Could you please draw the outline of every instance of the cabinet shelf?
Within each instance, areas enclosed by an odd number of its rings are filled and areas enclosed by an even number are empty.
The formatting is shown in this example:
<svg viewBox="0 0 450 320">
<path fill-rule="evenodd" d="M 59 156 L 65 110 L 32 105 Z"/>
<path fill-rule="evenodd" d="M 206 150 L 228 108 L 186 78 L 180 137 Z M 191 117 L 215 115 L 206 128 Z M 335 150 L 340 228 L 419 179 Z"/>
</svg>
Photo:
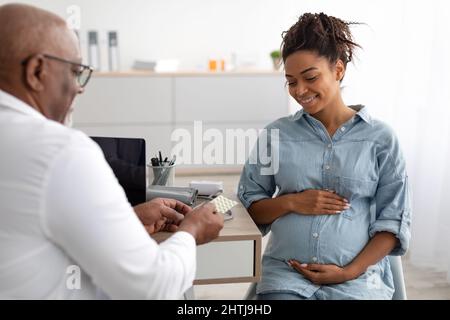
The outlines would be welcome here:
<svg viewBox="0 0 450 320">
<path fill-rule="evenodd" d="M 164 73 L 136 72 L 127 73 L 98 73 L 94 76 L 83 94 L 75 101 L 74 126 L 89 135 L 100 136 L 134 137 L 146 139 L 148 155 L 160 150 L 169 155 L 175 143 L 171 142 L 171 136 L 175 129 L 184 129 L 193 134 L 194 121 L 201 121 L 204 130 L 216 129 L 225 134 L 228 129 L 261 129 L 274 120 L 289 114 L 289 99 L 285 84 L 284 75 L 278 72 L 262 72 L 188 73 L 190 72 Z"/>
</svg>

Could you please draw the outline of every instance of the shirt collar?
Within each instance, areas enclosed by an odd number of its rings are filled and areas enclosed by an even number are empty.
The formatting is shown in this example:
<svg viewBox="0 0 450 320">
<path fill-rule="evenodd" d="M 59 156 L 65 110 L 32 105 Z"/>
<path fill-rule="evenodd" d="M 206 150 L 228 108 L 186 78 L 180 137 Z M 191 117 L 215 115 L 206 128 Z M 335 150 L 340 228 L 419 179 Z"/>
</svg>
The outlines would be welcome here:
<svg viewBox="0 0 450 320">
<path fill-rule="evenodd" d="M 300 110 L 296 113 L 294 115 L 293 114 L 291 119 L 294 121 L 297 121 L 298 120 L 306 114 L 306 112 L 302 109 Z"/>
<path fill-rule="evenodd" d="M 371 125 L 372 123 L 372 118 L 368 112 L 366 107 L 363 105 L 355 105 L 349 107 L 353 109 L 358 112 L 355 114 L 357 115 L 363 120 L 367 123 Z M 308 114 L 302 109 L 297 112 L 297 113 L 293 115 L 291 119 L 294 121 L 296 121 Z"/>
<path fill-rule="evenodd" d="M 372 118 L 369 113 L 367 109 L 368 108 L 363 105 L 356 105 L 352 106 L 349 106 L 356 111 L 357 111 L 356 115 L 357 115 L 363 120 L 370 125 L 372 125 Z"/>
<path fill-rule="evenodd" d="M 3 106 L 14 110 L 15 111 L 31 116 L 35 118 L 43 119 L 47 119 L 44 116 L 32 107 L 21 100 L 10 94 L 5 92 L 5 91 L 0 90 L 0 106 Z"/>
</svg>

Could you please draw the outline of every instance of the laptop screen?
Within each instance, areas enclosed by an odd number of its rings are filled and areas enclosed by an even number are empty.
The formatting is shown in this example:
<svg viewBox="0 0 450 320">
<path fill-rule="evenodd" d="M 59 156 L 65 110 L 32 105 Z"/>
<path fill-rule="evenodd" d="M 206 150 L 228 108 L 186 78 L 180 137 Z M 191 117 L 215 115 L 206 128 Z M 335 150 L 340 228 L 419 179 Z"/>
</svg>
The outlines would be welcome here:
<svg viewBox="0 0 450 320">
<path fill-rule="evenodd" d="M 134 206 L 146 202 L 146 147 L 144 139 L 124 138 L 98 137 L 91 137 L 101 148 L 105 156 L 106 160 L 112 169 L 120 184 L 123 188 L 131 205 Z"/>
</svg>

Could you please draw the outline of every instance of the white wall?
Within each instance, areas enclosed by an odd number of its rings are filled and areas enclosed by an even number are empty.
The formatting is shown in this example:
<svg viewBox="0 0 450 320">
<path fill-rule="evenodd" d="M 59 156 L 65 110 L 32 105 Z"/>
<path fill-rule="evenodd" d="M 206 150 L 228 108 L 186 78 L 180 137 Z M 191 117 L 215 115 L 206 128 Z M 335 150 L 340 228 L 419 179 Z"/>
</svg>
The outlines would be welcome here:
<svg viewBox="0 0 450 320">
<path fill-rule="evenodd" d="M 81 29 L 82 39 L 85 45 L 87 30 L 99 30 L 104 36 L 108 30 L 119 30 L 122 69 L 129 69 L 135 59 L 162 59 L 175 58 L 181 60 L 180 68 L 187 70 L 204 70 L 210 57 L 230 57 L 234 51 L 242 60 L 255 60 L 258 68 L 271 69 L 269 53 L 280 46 L 282 32 L 290 27 L 301 13 L 308 12 L 323 12 L 348 20 L 368 23 L 353 28 L 356 41 L 365 49 L 358 52 L 358 58 L 355 65 L 350 65 L 345 83 L 344 97 L 347 104 L 360 103 L 368 105 L 372 113 L 389 121 L 400 111 L 399 107 L 408 108 L 402 97 L 408 98 L 411 83 L 415 91 L 427 85 L 431 75 L 432 61 L 422 58 L 429 56 L 430 44 L 437 35 L 437 25 L 423 23 L 425 17 L 431 21 L 441 21 L 441 29 L 450 27 L 448 20 L 448 7 L 445 0 L 422 1 L 418 0 L 388 0 L 370 1 L 348 0 L 158 0 L 13 0 L 40 6 L 68 18 L 67 8 L 77 4 L 81 9 Z M 412 82 L 416 69 L 421 76 Z M 398 97 L 398 90 L 402 90 L 401 101 Z M 426 102 L 429 97 L 423 94 L 422 99 Z M 0 0 L 0 5 L 10 1 Z"/>
<path fill-rule="evenodd" d="M 87 30 L 99 30 L 105 39 L 107 30 L 119 30 L 122 66 L 127 70 L 135 59 L 157 59 L 176 58 L 181 60 L 183 69 L 197 69 L 206 68 L 206 62 L 211 57 L 222 57 L 229 59 L 233 52 L 245 60 L 254 59 L 259 67 L 270 68 L 271 62 L 268 56 L 269 52 L 280 46 L 281 33 L 294 23 L 299 14 L 308 11 L 323 11 L 350 20 L 366 22 L 371 26 L 356 32 L 372 38 L 378 35 L 384 40 L 388 35 L 388 41 L 394 37 L 388 30 L 391 21 L 396 19 L 396 12 L 402 8 L 403 1 L 368 1 L 346 0 L 337 1 L 277 0 L 103 0 L 20 0 L 14 2 L 26 2 L 50 10 L 66 18 L 69 16 L 67 9 L 72 5 L 78 5 L 81 9 L 81 31 L 83 43 L 85 44 Z M 0 0 L 0 5 L 11 1 Z M 368 41 L 359 38 L 363 44 Z"/>
</svg>

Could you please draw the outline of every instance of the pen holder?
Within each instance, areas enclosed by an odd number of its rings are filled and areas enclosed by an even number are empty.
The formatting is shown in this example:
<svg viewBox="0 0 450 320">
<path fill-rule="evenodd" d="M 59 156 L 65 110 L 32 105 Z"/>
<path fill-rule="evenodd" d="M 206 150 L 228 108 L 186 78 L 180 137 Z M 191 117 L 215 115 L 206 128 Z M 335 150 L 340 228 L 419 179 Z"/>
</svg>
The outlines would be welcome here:
<svg viewBox="0 0 450 320">
<path fill-rule="evenodd" d="M 175 169 L 176 165 L 168 166 L 157 166 L 147 165 L 148 177 L 148 186 L 168 186 L 170 187 L 174 185 L 175 175 Z"/>
</svg>

